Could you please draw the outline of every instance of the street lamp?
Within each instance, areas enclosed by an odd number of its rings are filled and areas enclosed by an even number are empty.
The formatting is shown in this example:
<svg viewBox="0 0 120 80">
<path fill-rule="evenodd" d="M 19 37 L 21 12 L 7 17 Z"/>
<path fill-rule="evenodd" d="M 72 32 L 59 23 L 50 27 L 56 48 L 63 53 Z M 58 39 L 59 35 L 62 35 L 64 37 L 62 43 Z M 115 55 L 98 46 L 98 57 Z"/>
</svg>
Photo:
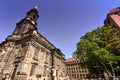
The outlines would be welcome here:
<svg viewBox="0 0 120 80">
<path fill-rule="evenodd" d="M 9 77 L 8 70 L 3 70 L 3 79 L 8 79 Z"/>
</svg>

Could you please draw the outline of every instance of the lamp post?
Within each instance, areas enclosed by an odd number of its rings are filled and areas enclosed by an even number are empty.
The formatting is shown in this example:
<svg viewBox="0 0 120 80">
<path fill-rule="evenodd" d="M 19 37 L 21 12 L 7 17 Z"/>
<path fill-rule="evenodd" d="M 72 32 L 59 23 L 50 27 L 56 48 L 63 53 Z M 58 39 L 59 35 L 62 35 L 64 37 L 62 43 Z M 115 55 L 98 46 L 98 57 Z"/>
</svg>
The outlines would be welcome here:
<svg viewBox="0 0 120 80">
<path fill-rule="evenodd" d="M 3 70 L 3 72 L 5 80 L 8 80 L 9 77 L 8 70 Z"/>
</svg>

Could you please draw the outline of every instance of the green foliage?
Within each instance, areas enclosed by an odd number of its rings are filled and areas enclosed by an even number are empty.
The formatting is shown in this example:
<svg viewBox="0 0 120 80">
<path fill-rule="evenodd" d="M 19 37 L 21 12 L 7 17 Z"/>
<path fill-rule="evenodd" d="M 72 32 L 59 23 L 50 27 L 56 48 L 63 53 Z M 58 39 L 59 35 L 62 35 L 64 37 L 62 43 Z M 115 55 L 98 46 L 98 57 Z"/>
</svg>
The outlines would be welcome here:
<svg viewBox="0 0 120 80">
<path fill-rule="evenodd" d="M 83 36 L 82 36 L 80 40 L 77 44 L 77 48 L 73 55 L 80 59 L 81 61 L 80 65 L 81 64 L 83 66 L 87 65 L 91 72 L 94 73 L 95 71 L 94 72 L 92 71 L 95 67 L 96 65 L 99 66 L 99 70 L 103 71 L 101 72 L 105 71 L 105 66 L 107 69 L 107 71 L 113 72 L 110 70 L 112 70 L 110 66 L 112 63 L 112 67 L 113 65 L 115 72 L 120 71 L 120 30 L 109 26 L 109 27 L 102 26 L 104 27 L 99 27 L 96 29 L 90 32 L 88 32 Z"/>
</svg>

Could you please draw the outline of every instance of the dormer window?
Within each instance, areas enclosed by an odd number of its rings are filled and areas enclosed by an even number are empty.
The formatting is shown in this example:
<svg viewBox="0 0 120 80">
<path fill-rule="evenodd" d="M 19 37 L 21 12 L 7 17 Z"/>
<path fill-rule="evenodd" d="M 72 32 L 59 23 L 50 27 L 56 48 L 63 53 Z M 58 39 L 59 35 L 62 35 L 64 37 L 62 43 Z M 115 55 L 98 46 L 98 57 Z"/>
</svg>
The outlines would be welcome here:
<svg viewBox="0 0 120 80">
<path fill-rule="evenodd" d="M 36 16 L 34 14 L 33 19 L 36 19 Z"/>
</svg>

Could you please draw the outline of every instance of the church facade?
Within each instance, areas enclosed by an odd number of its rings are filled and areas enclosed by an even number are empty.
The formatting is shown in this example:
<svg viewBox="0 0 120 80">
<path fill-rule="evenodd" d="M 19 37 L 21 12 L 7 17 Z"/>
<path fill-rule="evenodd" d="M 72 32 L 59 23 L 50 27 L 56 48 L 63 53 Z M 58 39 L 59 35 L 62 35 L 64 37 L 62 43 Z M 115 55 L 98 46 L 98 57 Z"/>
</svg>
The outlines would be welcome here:
<svg viewBox="0 0 120 80">
<path fill-rule="evenodd" d="M 0 80 L 4 79 L 9 80 L 64 80 L 66 75 L 65 56 L 60 50 L 61 49 L 58 49 L 43 36 L 38 32 L 37 25 L 37 21 L 38 17 L 39 17 L 37 8 L 33 8 L 28 12 L 27 13 L 24 19 L 17 23 L 16 27 L 12 34 L 6 38 L 6 40 L 1 43 L 0 44 Z"/>
</svg>

